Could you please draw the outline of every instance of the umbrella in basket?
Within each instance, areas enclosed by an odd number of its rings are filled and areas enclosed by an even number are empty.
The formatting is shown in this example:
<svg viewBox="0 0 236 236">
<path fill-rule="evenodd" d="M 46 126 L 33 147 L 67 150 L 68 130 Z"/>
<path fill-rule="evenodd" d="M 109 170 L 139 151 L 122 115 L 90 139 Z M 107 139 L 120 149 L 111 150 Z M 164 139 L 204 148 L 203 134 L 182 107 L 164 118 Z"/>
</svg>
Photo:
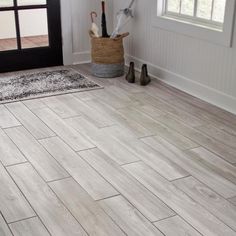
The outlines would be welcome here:
<svg viewBox="0 0 236 236">
<path fill-rule="evenodd" d="M 98 26 L 94 23 L 94 17 L 93 19 L 94 16 L 97 17 L 97 13 L 95 12 L 91 12 L 90 15 L 91 16 L 92 26 L 90 32 L 93 37 L 99 37 L 99 33 L 98 35 L 99 30 Z"/>
<path fill-rule="evenodd" d="M 106 18 L 105 9 L 105 2 L 106 1 L 102 0 L 101 4 L 102 2 L 102 37 L 107 38 L 109 38 L 110 37 L 107 32 Z"/>
<path fill-rule="evenodd" d="M 135 1 L 136 0 L 131 0 L 131 2 L 129 6 L 127 7 L 129 8 L 121 9 L 117 14 L 117 18 L 118 22 L 116 27 L 114 31 L 111 36 L 111 38 L 115 38 L 120 34 L 121 30 L 128 22 L 132 17 L 133 19 L 133 14 L 132 7 Z"/>
</svg>

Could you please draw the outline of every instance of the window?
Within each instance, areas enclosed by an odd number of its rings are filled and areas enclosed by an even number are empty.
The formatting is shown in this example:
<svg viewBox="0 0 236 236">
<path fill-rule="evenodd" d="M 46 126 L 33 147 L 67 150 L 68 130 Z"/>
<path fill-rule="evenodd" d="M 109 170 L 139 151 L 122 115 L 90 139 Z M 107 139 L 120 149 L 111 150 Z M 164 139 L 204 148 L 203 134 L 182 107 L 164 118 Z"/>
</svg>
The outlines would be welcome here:
<svg viewBox="0 0 236 236">
<path fill-rule="evenodd" d="M 235 0 L 157 0 L 153 2 L 157 5 L 153 7 L 152 22 L 153 26 L 161 28 L 165 30 L 171 31 L 183 34 L 188 36 L 205 40 L 221 45 L 225 46 L 230 47 L 232 43 L 232 35 L 234 22 L 235 8 Z"/>
<path fill-rule="evenodd" d="M 183 19 L 184 20 L 195 22 L 199 24 L 208 25 L 214 27 L 218 28 L 217 27 L 221 28 L 223 27 L 225 12 L 226 0 L 166 0 L 165 9 L 165 15 Z"/>
</svg>

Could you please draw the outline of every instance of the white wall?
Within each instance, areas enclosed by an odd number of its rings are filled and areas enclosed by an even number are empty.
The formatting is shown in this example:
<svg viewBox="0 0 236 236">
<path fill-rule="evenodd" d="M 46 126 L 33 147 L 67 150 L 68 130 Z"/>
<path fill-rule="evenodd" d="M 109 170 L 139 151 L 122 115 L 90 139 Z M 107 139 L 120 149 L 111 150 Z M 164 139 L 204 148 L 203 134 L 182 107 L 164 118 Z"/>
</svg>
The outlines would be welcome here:
<svg viewBox="0 0 236 236">
<path fill-rule="evenodd" d="M 101 24 L 100 18 L 101 12 L 101 0 L 71 0 L 72 18 L 72 41 L 73 49 L 72 47 L 73 57 L 73 63 L 80 63 L 90 61 L 90 40 L 88 32 L 91 27 L 91 23 L 90 14 L 91 11 L 96 11 L 99 16 L 96 21 L 99 27 Z M 107 18 L 108 30 L 110 33 L 113 28 L 113 0 L 106 0 L 107 6 Z"/>
<path fill-rule="evenodd" d="M 168 83 L 214 104 L 236 113 L 236 29 L 234 33 L 233 48 L 228 48 L 194 38 L 156 28 L 152 26 L 151 20 L 152 10 L 155 6 L 156 0 L 136 0 L 135 14 L 135 18 L 129 26 L 127 30 L 131 31 L 131 36 L 126 44 L 127 59 L 136 61 L 138 68 L 143 62 L 147 63 L 152 74 L 164 80 Z M 126 0 L 114 1 L 114 12 L 128 4 Z"/>
</svg>

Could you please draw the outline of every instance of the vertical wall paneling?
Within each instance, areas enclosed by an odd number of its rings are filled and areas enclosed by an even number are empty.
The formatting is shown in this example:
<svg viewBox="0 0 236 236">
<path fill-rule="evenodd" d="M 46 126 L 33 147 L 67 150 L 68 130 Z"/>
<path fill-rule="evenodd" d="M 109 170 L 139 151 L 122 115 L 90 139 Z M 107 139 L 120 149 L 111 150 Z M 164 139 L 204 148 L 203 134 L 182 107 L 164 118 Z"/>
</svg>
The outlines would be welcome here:
<svg viewBox="0 0 236 236">
<path fill-rule="evenodd" d="M 168 83 L 174 86 L 190 93 L 207 101 L 230 111 L 236 113 L 236 30 L 234 30 L 233 40 L 233 44 L 232 48 L 222 46 L 205 41 L 161 29 L 153 26 L 152 21 L 152 12 L 156 5 L 156 0 L 136 0 L 135 13 L 135 18 L 127 28 L 131 32 L 131 36 L 126 44 L 127 61 L 132 60 L 136 61 L 137 68 L 144 62 L 149 64 L 150 72 L 154 75 L 164 80 Z M 126 0 L 113 1 L 114 8 L 114 12 L 128 4 Z"/>
</svg>

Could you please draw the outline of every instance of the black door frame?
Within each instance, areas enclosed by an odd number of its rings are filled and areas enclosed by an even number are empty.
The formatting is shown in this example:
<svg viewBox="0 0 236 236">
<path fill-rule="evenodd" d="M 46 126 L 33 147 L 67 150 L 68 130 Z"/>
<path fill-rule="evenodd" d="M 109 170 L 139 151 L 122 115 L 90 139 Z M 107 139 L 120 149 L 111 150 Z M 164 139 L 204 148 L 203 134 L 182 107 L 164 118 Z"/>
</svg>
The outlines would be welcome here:
<svg viewBox="0 0 236 236">
<path fill-rule="evenodd" d="M 13 0 L 15 5 L 12 7 L 1 7 L 0 11 L 14 11 L 15 16 L 16 30 L 17 42 L 18 50 L 0 51 L 0 72 L 4 72 L 20 70 L 38 68 L 44 67 L 61 65 L 63 64 L 62 47 L 62 38 L 61 21 L 60 0 L 47 0 L 46 5 L 17 6 L 17 0 Z M 30 9 L 47 9 L 48 24 L 48 28 L 49 46 L 45 47 L 22 49 L 21 47 L 20 34 L 19 21 L 18 10 L 28 10 Z"/>
</svg>

